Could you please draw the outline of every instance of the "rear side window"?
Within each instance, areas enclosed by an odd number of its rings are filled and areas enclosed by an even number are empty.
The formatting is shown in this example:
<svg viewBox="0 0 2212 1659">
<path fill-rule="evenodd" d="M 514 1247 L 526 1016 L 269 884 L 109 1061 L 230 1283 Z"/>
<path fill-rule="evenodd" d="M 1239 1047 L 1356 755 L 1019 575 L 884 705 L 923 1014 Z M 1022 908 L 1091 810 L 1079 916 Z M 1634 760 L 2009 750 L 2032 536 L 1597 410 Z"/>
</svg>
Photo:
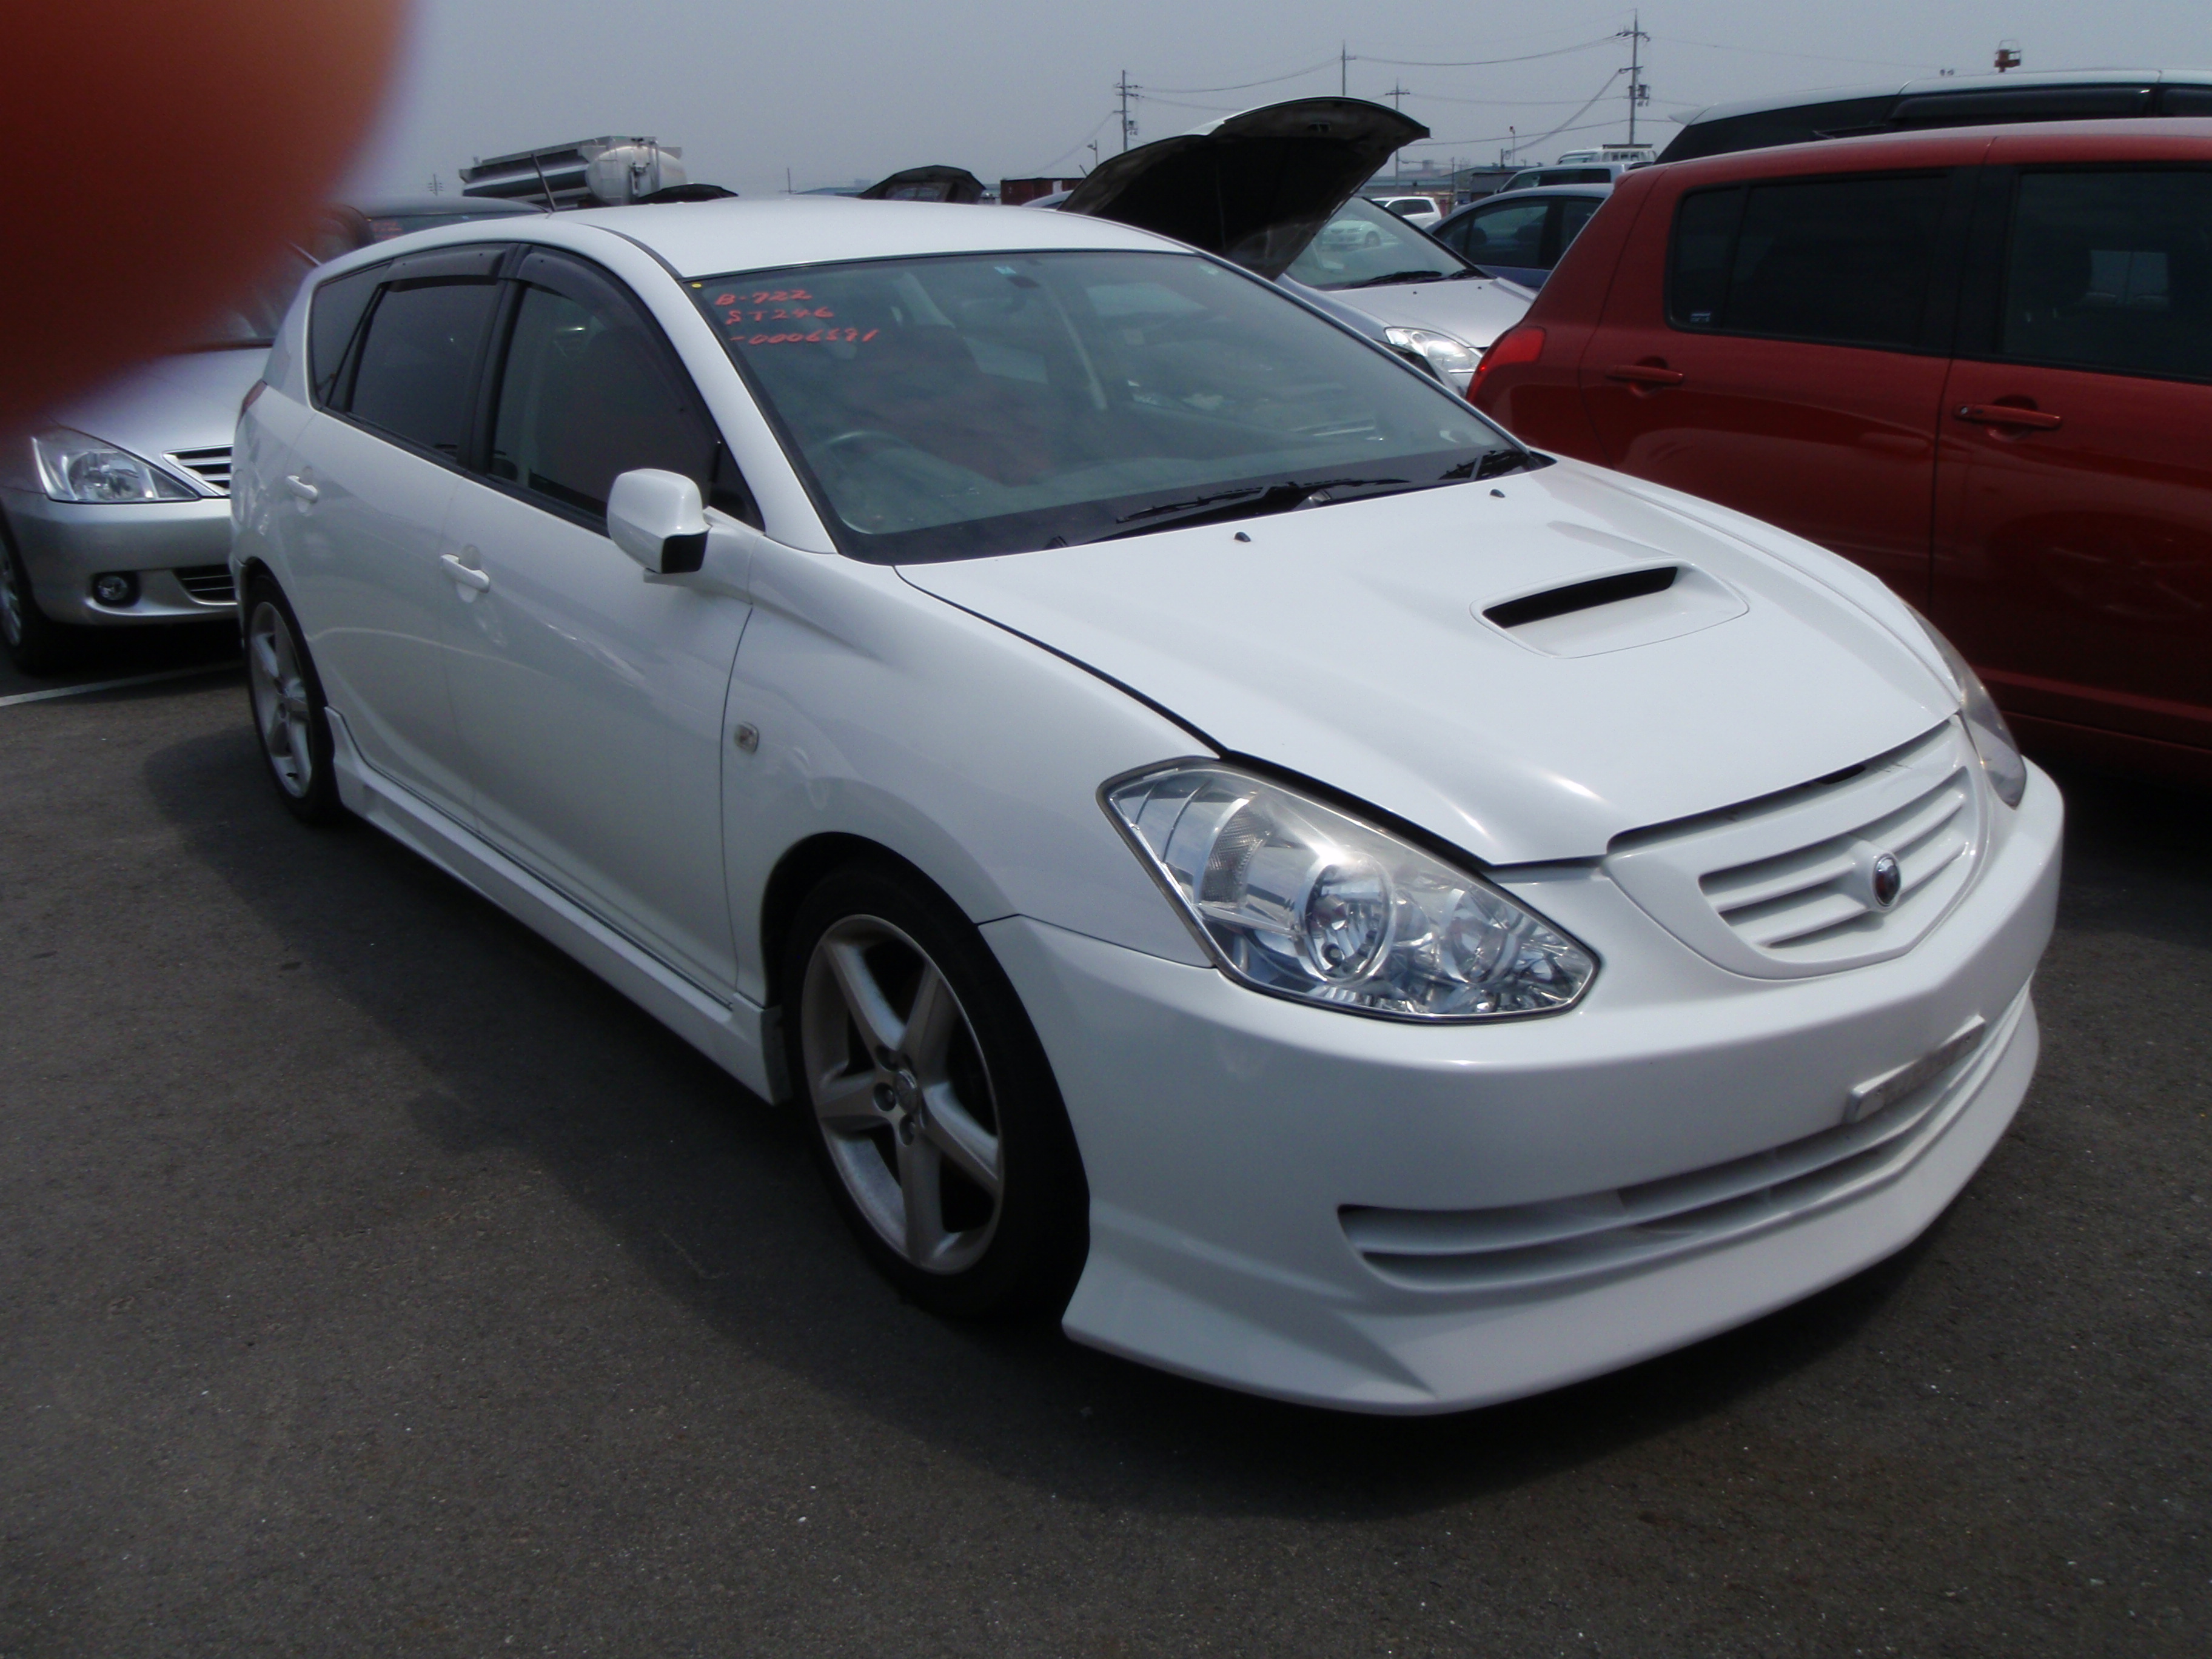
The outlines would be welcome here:
<svg viewBox="0 0 2212 1659">
<path fill-rule="evenodd" d="M 1950 187 L 1941 173 L 1777 182 L 1692 194 L 1678 211 L 1668 284 L 1668 319 L 1677 328 L 1890 349 L 1911 348 L 1921 336 Z"/>
<path fill-rule="evenodd" d="M 1584 197 L 1562 198 L 1559 204 L 1559 216 L 1556 228 L 1555 243 L 1551 256 L 1554 263 L 1561 257 L 1602 204 L 1602 198 Z"/>
<path fill-rule="evenodd" d="M 2018 182 L 2008 248 L 1999 354 L 2007 357 L 2125 374 L 2212 380 L 2212 169 L 2149 169 L 2024 173 Z"/>
<path fill-rule="evenodd" d="M 497 283 L 483 281 L 391 284 L 383 290 L 370 316 L 353 377 L 349 410 L 355 419 L 426 450 L 459 459 L 472 402 L 475 368 L 499 291 Z"/>
<path fill-rule="evenodd" d="M 377 265 L 321 283 L 315 290 L 311 302 L 307 332 L 309 367 L 314 402 L 325 407 L 332 403 L 338 377 L 352 339 L 386 268 Z"/>
<path fill-rule="evenodd" d="M 1552 204 L 1547 198 L 1504 204 L 1468 216 L 1458 246 L 1470 259 L 1511 267 L 1532 268 L 1540 264 L 1544 226 Z"/>
</svg>

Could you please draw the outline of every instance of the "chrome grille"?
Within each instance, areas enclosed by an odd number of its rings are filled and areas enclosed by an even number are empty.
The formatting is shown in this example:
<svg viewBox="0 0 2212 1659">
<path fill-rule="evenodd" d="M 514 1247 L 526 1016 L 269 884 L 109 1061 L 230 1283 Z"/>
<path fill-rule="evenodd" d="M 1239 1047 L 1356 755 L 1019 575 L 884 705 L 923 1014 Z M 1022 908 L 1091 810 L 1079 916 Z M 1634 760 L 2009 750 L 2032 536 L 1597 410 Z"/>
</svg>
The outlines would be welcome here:
<svg viewBox="0 0 2212 1659">
<path fill-rule="evenodd" d="M 1975 754 L 1960 723 L 1952 720 L 1915 741 L 1837 776 L 1715 813 L 1617 838 L 1605 866 L 1618 885 L 1678 938 L 1724 968 L 1759 977 L 1792 977 L 1833 971 L 1900 954 L 1933 927 L 1969 885 L 1984 830 Z M 1874 884 L 1874 867 L 1885 852 L 1898 862 L 1898 890 L 1886 905 Z"/>
<path fill-rule="evenodd" d="M 232 448 L 222 447 L 169 453 L 167 459 L 216 494 L 226 495 L 229 493 L 232 463 Z"/>
<path fill-rule="evenodd" d="M 1646 1268 L 1670 1258 L 1731 1242 L 1856 1197 L 1901 1174 L 1948 1128 L 2009 1044 L 2026 1006 L 2025 989 L 1992 1029 L 1977 1017 L 1933 1055 L 1932 1076 L 1905 1067 L 1910 1091 L 1881 1100 L 1875 1109 L 1825 1131 L 1720 1165 L 1622 1188 L 1525 1205 L 1454 1212 L 1344 1206 L 1339 1216 L 1348 1241 L 1376 1273 L 1406 1288 L 1519 1295 L 1556 1291 L 1577 1282 Z"/>
<path fill-rule="evenodd" d="M 179 584 L 190 597 L 201 603 L 227 605 L 234 604 L 236 597 L 231 572 L 226 564 L 177 568 L 173 573 Z"/>
</svg>

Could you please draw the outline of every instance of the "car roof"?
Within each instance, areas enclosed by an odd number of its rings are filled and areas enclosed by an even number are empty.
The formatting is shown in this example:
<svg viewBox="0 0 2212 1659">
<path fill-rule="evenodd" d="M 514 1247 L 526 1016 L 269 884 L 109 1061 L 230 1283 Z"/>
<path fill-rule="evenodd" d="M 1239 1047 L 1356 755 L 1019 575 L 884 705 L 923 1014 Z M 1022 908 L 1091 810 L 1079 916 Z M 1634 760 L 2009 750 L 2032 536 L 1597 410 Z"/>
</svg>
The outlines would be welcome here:
<svg viewBox="0 0 2212 1659">
<path fill-rule="evenodd" d="M 1610 195 L 1616 186 L 1611 183 L 1582 183 L 1524 186 L 1515 190 L 1497 191 L 1465 204 L 1455 211 L 1460 213 L 1503 199 L 1544 197 L 1587 197 L 1602 198 Z"/>
<path fill-rule="evenodd" d="M 2113 68 L 2056 71 L 2018 71 L 1969 76 L 1956 76 L 1818 88 L 1710 106 L 1680 118 L 1685 127 L 1746 115 L 1786 111 L 1804 106 L 1869 98 L 2079 85 L 2178 83 L 2212 85 L 2212 70 L 2151 70 Z"/>
<path fill-rule="evenodd" d="M 541 204 L 501 198 L 426 195 L 409 197 L 382 197 L 347 204 L 368 217 L 403 216 L 453 216 L 472 214 L 486 216 L 514 216 L 545 211 Z"/>
<path fill-rule="evenodd" d="M 1024 213 L 990 205 L 795 197 L 623 207 L 518 216 L 510 227 L 478 222 L 417 232 L 331 263 L 332 270 L 404 253 L 493 239 L 537 241 L 574 248 L 605 233 L 642 248 L 680 277 L 842 261 L 957 253 L 1107 249 L 1188 252 L 1168 239 L 1103 220 L 1058 213 Z"/>
<path fill-rule="evenodd" d="M 1994 142 L 2005 144 L 2008 159 L 2088 160 L 2163 157 L 2212 159 L 2212 117 L 2136 117 L 2120 119 L 2067 120 L 1906 131 L 1728 152 L 1638 170 L 1693 179 L 1855 171 L 1869 167 L 1957 166 L 1979 157 Z"/>
</svg>

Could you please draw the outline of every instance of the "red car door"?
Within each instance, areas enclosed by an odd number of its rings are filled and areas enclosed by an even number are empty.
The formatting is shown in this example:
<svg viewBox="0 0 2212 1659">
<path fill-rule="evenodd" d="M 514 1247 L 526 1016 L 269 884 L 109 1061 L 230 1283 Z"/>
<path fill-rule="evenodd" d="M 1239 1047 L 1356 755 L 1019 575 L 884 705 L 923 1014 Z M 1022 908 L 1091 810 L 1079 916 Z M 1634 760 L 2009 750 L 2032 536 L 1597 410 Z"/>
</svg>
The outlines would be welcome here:
<svg viewBox="0 0 2212 1659">
<path fill-rule="evenodd" d="M 1609 465 L 1771 521 L 1868 566 L 1916 603 L 1927 596 L 1936 433 L 1948 352 L 1948 331 L 1972 186 L 1971 167 L 1926 167 L 1802 178 L 1763 176 L 1690 188 L 1646 206 L 1578 371 L 1583 398 Z"/>
<path fill-rule="evenodd" d="M 1961 321 L 1960 351 L 1946 389 L 1932 615 L 1982 671 L 1999 700 L 2033 734 L 2103 751 L 2109 758 L 2208 777 L 2212 738 L 2212 141 L 2131 142 L 2137 161 L 2037 162 L 2051 139 L 1998 144 L 1977 215 L 1975 270 Z"/>
</svg>

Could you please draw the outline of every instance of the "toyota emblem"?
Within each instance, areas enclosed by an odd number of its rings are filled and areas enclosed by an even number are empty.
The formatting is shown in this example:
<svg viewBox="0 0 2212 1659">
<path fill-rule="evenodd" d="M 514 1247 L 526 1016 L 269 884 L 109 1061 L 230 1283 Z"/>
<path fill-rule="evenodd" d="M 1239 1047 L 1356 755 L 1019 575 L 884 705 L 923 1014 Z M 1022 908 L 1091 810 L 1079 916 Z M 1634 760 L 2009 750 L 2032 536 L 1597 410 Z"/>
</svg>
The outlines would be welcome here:
<svg viewBox="0 0 2212 1659">
<path fill-rule="evenodd" d="M 1893 905 L 1901 892 L 1902 873 L 1899 862 L 1893 854 L 1885 852 L 1877 855 L 1872 866 L 1870 884 L 1873 898 L 1877 905 L 1885 910 Z"/>
</svg>

